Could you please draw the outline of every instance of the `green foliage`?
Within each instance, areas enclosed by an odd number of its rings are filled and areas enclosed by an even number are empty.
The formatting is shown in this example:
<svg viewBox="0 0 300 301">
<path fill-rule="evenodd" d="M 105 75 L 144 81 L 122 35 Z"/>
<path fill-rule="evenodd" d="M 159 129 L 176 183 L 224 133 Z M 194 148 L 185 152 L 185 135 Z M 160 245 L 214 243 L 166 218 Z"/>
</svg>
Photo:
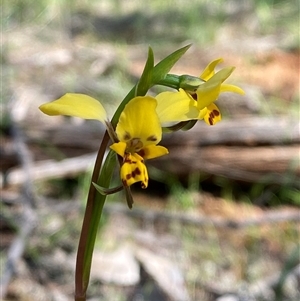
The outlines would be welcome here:
<svg viewBox="0 0 300 301">
<path fill-rule="evenodd" d="M 257 0 L 253 3 L 249 2 L 247 6 L 236 1 L 229 4 L 225 1 L 218 0 L 212 1 L 205 1 L 191 0 L 188 4 L 183 0 L 165 1 L 154 0 L 145 4 L 139 1 L 133 2 L 130 11 L 119 1 L 106 2 L 107 11 L 105 15 L 95 16 L 94 11 L 98 10 L 99 2 L 93 1 L 65 0 L 61 1 L 53 0 L 49 1 L 43 0 L 37 2 L 32 0 L 14 0 L 5 2 L 3 24 L 7 27 L 13 25 L 50 23 L 58 26 L 62 26 L 67 30 L 74 33 L 89 32 L 103 39 L 121 43 L 145 42 L 154 45 L 158 45 L 162 42 L 182 42 L 190 39 L 202 45 L 210 43 L 214 41 L 219 28 L 224 26 L 236 19 L 243 19 L 243 15 L 247 10 L 255 15 L 260 26 L 258 34 L 275 34 L 279 31 L 294 32 L 294 41 L 288 42 L 299 46 L 299 35 L 296 34 L 299 23 L 299 4 L 297 0 L 286 1 L 280 0 Z"/>
<path fill-rule="evenodd" d="M 135 95 L 137 96 L 141 96 L 146 95 L 146 94 L 150 88 L 152 83 L 153 72 L 154 64 L 154 56 L 153 51 L 151 47 L 149 47 L 148 52 L 148 57 L 142 74 L 136 86 L 136 90 Z"/>
<path fill-rule="evenodd" d="M 275 297 L 275 301 L 279 301 L 283 300 L 284 296 L 284 290 L 283 288 L 285 283 L 288 276 L 292 271 L 299 263 L 300 246 L 298 245 L 297 245 L 286 261 L 285 264 L 282 269 L 280 277 L 274 288 L 276 299 Z"/>
</svg>

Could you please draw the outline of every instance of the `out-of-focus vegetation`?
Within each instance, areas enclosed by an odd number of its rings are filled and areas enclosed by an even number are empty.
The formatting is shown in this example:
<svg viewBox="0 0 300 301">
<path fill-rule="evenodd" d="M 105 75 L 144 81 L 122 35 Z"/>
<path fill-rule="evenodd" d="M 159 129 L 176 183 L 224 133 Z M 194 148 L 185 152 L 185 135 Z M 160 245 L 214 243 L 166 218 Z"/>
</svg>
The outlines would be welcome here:
<svg viewBox="0 0 300 301">
<path fill-rule="evenodd" d="M 78 1 L 66 0 L 58 1 L 54 0 L 50 1 L 14 0 L 10 1 L 4 1 L 2 22 L 4 29 L 17 26 L 44 25 L 40 30 L 49 30 L 53 28 L 65 30 L 70 30 L 70 24 L 72 33 L 83 31 L 87 32 L 91 31 L 99 35 L 98 37 L 120 43 L 144 43 L 154 45 L 161 45 L 170 42 L 180 42 L 189 39 L 204 46 L 214 42 L 222 28 L 229 24 L 236 24 L 239 35 L 282 35 L 282 38 L 287 38 L 285 47 L 297 48 L 299 44 L 298 28 L 299 24 L 299 4 L 297 0 L 286 1 L 282 0 L 275 1 L 271 0 L 255 0 L 251 1 L 193 0 L 187 3 L 183 0 L 141 2 L 136 0 L 122 1 Z"/>
<path fill-rule="evenodd" d="M 1 22 L 3 34 L 1 45 L 2 81 L 1 97 L 2 123 L 1 131 L 3 144 L 10 140 L 10 116 L 13 102 L 22 99 L 17 108 L 25 108 L 26 118 L 20 109 L 16 115 L 28 139 L 33 157 L 38 160 L 53 158 L 59 161 L 71 154 L 75 156 L 83 152 L 77 147 L 56 147 L 53 141 L 37 134 L 39 128 L 52 121 L 35 113 L 40 100 L 48 101 L 68 92 L 81 92 L 90 94 L 104 101 L 111 111 L 135 83 L 143 67 L 148 45 L 152 46 L 160 58 L 183 44 L 193 43 L 193 47 L 177 68 L 181 72 L 188 70 L 197 75 L 212 57 L 224 56 L 225 63 L 237 65 L 232 79 L 245 88 L 249 98 L 245 108 L 238 104 L 243 101 L 225 97 L 220 103 L 225 120 L 250 116 L 259 116 L 299 118 L 299 74 L 289 67 L 299 63 L 299 0 L 258 0 L 248 1 L 196 0 L 142 1 L 74 0 L 8 1 L 3 0 Z M 181 267 L 192 300 L 217 300 L 209 297 L 218 290 L 208 284 L 219 283 L 221 292 L 237 291 L 279 272 L 299 245 L 299 225 L 295 221 L 238 228 L 218 228 L 213 223 L 200 226 L 185 224 L 175 219 L 158 222 L 153 218 L 119 216 L 108 209 L 102 220 L 97 249 L 111 250 L 129 241 L 138 249 L 143 244 L 160 254 L 169 255 Z M 136 195 L 134 207 L 138 209 L 206 216 L 212 218 L 245 221 L 252 218 L 264 219 L 269 210 L 285 209 L 293 211 L 300 205 L 299 186 L 294 186 L 299 176 L 296 171 L 299 158 L 295 158 L 286 172 L 276 176 L 283 178 L 284 185 L 273 184 L 266 175 L 261 182 L 249 183 L 202 172 L 190 174 L 187 180 L 150 167 L 151 182 L 148 189 L 141 194 L 138 188 L 133 189 Z M 47 180 L 35 183 L 36 194 L 41 198 L 37 204 L 39 223 L 24 253 L 25 269 L 18 272 L 29 279 L 29 286 L 53 288 L 53 283 L 70 298 L 73 287 L 73 270 L 66 263 L 76 250 L 90 174 L 90 170 L 78 175 L 70 175 L 64 179 Z M 92 281 L 91 296 L 102 294 L 103 300 L 125 300 L 124 292 L 112 285 L 106 285 L 98 279 Z M 13 203 L 0 209 L 9 231 L 8 242 L 17 234 L 15 222 L 22 211 L 22 205 Z M 152 233 L 156 244 L 137 240 L 140 229 L 145 237 Z M 123 196 L 119 194 L 108 199 L 107 206 L 123 203 Z M 12 287 L 10 300 L 23 300 L 19 289 Z M 286 293 L 287 300 L 295 301 L 300 293 L 295 289 L 290 295 Z M 1 249 L 3 259 L 10 244 L 5 242 Z M 20 193 L 17 187 L 8 187 L 9 192 Z M 68 119 L 70 125 L 76 127 L 78 121 Z M 59 122 L 66 124 L 61 120 L 54 120 L 50 127 Z M 121 231 L 119 217 L 124 224 Z M 88 151 L 95 150 L 94 144 Z"/>
</svg>

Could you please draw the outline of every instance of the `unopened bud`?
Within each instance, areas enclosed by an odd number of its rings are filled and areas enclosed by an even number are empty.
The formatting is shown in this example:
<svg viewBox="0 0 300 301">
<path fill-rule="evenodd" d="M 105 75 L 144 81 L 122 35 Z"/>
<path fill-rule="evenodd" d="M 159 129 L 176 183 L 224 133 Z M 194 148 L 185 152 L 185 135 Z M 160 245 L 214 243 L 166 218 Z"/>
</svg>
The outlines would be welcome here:
<svg viewBox="0 0 300 301">
<path fill-rule="evenodd" d="M 194 92 L 199 86 L 205 82 L 205 81 L 198 77 L 187 75 L 181 75 L 179 78 L 179 87 L 189 92 Z"/>
</svg>

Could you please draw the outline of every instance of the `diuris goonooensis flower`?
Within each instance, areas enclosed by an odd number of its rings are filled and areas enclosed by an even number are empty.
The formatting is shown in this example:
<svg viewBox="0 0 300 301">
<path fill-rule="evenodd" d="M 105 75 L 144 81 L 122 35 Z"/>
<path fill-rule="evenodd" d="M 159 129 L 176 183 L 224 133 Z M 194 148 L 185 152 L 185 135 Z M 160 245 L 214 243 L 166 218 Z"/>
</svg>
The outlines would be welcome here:
<svg viewBox="0 0 300 301">
<path fill-rule="evenodd" d="M 120 173 L 123 184 L 129 186 L 136 182 L 141 181 L 142 188 L 146 188 L 148 184 L 148 176 L 147 169 L 144 163 L 144 159 L 152 159 L 167 154 L 168 150 L 164 147 L 157 145 L 160 141 L 162 137 L 162 131 L 159 119 L 156 110 L 157 102 L 155 98 L 148 96 L 136 97 L 127 104 L 120 116 L 120 118 L 116 128 L 116 132 L 119 142 L 113 144 L 109 147 L 112 149 L 123 158 L 123 162 Z"/>
<path fill-rule="evenodd" d="M 144 160 L 158 157 L 167 154 L 168 150 L 164 147 L 156 145 L 160 142 L 162 135 L 162 131 L 159 119 L 156 110 L 157 102 L 155 98 L 148 96 L 134 97 L 125 107 L 120 116 L 119 122 L 116 127 L 116 134 L 118 141 L 112 144 L 110 148 L 123 158 L 123 162 L 120 171 L 121 180 L 125 186 L 129 186 L 137 182 L 141 182 L 142 187 L 145 188 L 148 186 L 148 173 L 145 165 Z M 105 109 L 99 101 L 89 96 L 82 94 L 68 93 L 57 100 L 41 105 L 40 110 L 44 113 L 51 116 L 58 115 L 64 115 L 78 117 L 85 119 L 95 119 L 100 121 L 107 126 L 109 131 L 111 131 L 110 122 L 108 119 Z"/>
<path fill-rule="evenodd" d="M 158 104 L 157 111 L 162 124 L 174 122 L 178 122 L 199 119 L 203 119 L 208 125 L 213 125 L 221 120 L 221 114 L 219 108 L 214 103 L 222 92 L 232 92 L 240 94 L 244 94 L 244 91 L 240 88 L 234 85 L 228 84 L 224 84 L 224 82 L 231 74 L 235 68 L 231 67 L 224 68 L 217 72 L 215 72 L 216 66 L 224 60 L 222 59 L 218 59 L 211 62 L 205 69 L 200 76 L 200 79 L 203 83 L 198 86 L 194 91 L 186 91 L 181 88 L 176 92 L 171 92 L 169 91 L 160 93 L 156 97 Z"/>
</svg>

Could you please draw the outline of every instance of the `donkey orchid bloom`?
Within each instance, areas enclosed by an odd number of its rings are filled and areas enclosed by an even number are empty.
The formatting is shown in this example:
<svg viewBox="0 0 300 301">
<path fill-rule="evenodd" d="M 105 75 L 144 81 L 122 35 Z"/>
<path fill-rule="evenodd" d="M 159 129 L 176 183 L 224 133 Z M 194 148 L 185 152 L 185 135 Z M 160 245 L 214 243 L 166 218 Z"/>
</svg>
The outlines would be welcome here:
<svg viewBox="0 0 300 301">
<path fill-rule="evenodd" d="M 164 147 L 157 145 L 161 140 L 162 136 L 162 130 L 156 110 L 157 102 L 155 98 L 148 96 L 141 97 L 136 97 L 127 104 L 120 116 L 120 118 L 116 128 L 116 132 L 119 142 L 113 144 L 109 147 L 124 159 L 121 167 L 120 174 L 122 181 L 125 186 L 129 186 L 136 182 L 141 182 L 142 188 L 146 188 L 148 185 L 148 173 L 145 165 L 144 160 L 159 157 L 168 154 L 168 150 Z"/>
<path fill-rule="evenodd" d="M 214 68 L 224 60 L 218 59 L 213 61 L 208 65 L 200 76 L 200 78 L 203 82 L 196 90 L 192 92 L 181 89 L 176 92 L 162 92 L 156 96 L 158 103 L 157 111 L 162 124 L 185 121 L 189 120 L 202 119 L 209 125 L 213 125 L 221 120 L 221 114 L 219 108 L 214 103 L 222 92 L 234 92 L 243 95 L 244 91 L 240 88 L 234 85 L 224 84 L 224 82 L 231 74 L 235 68 L 231 67 L 224 68 L 216 73 Z"/>
</svg>

